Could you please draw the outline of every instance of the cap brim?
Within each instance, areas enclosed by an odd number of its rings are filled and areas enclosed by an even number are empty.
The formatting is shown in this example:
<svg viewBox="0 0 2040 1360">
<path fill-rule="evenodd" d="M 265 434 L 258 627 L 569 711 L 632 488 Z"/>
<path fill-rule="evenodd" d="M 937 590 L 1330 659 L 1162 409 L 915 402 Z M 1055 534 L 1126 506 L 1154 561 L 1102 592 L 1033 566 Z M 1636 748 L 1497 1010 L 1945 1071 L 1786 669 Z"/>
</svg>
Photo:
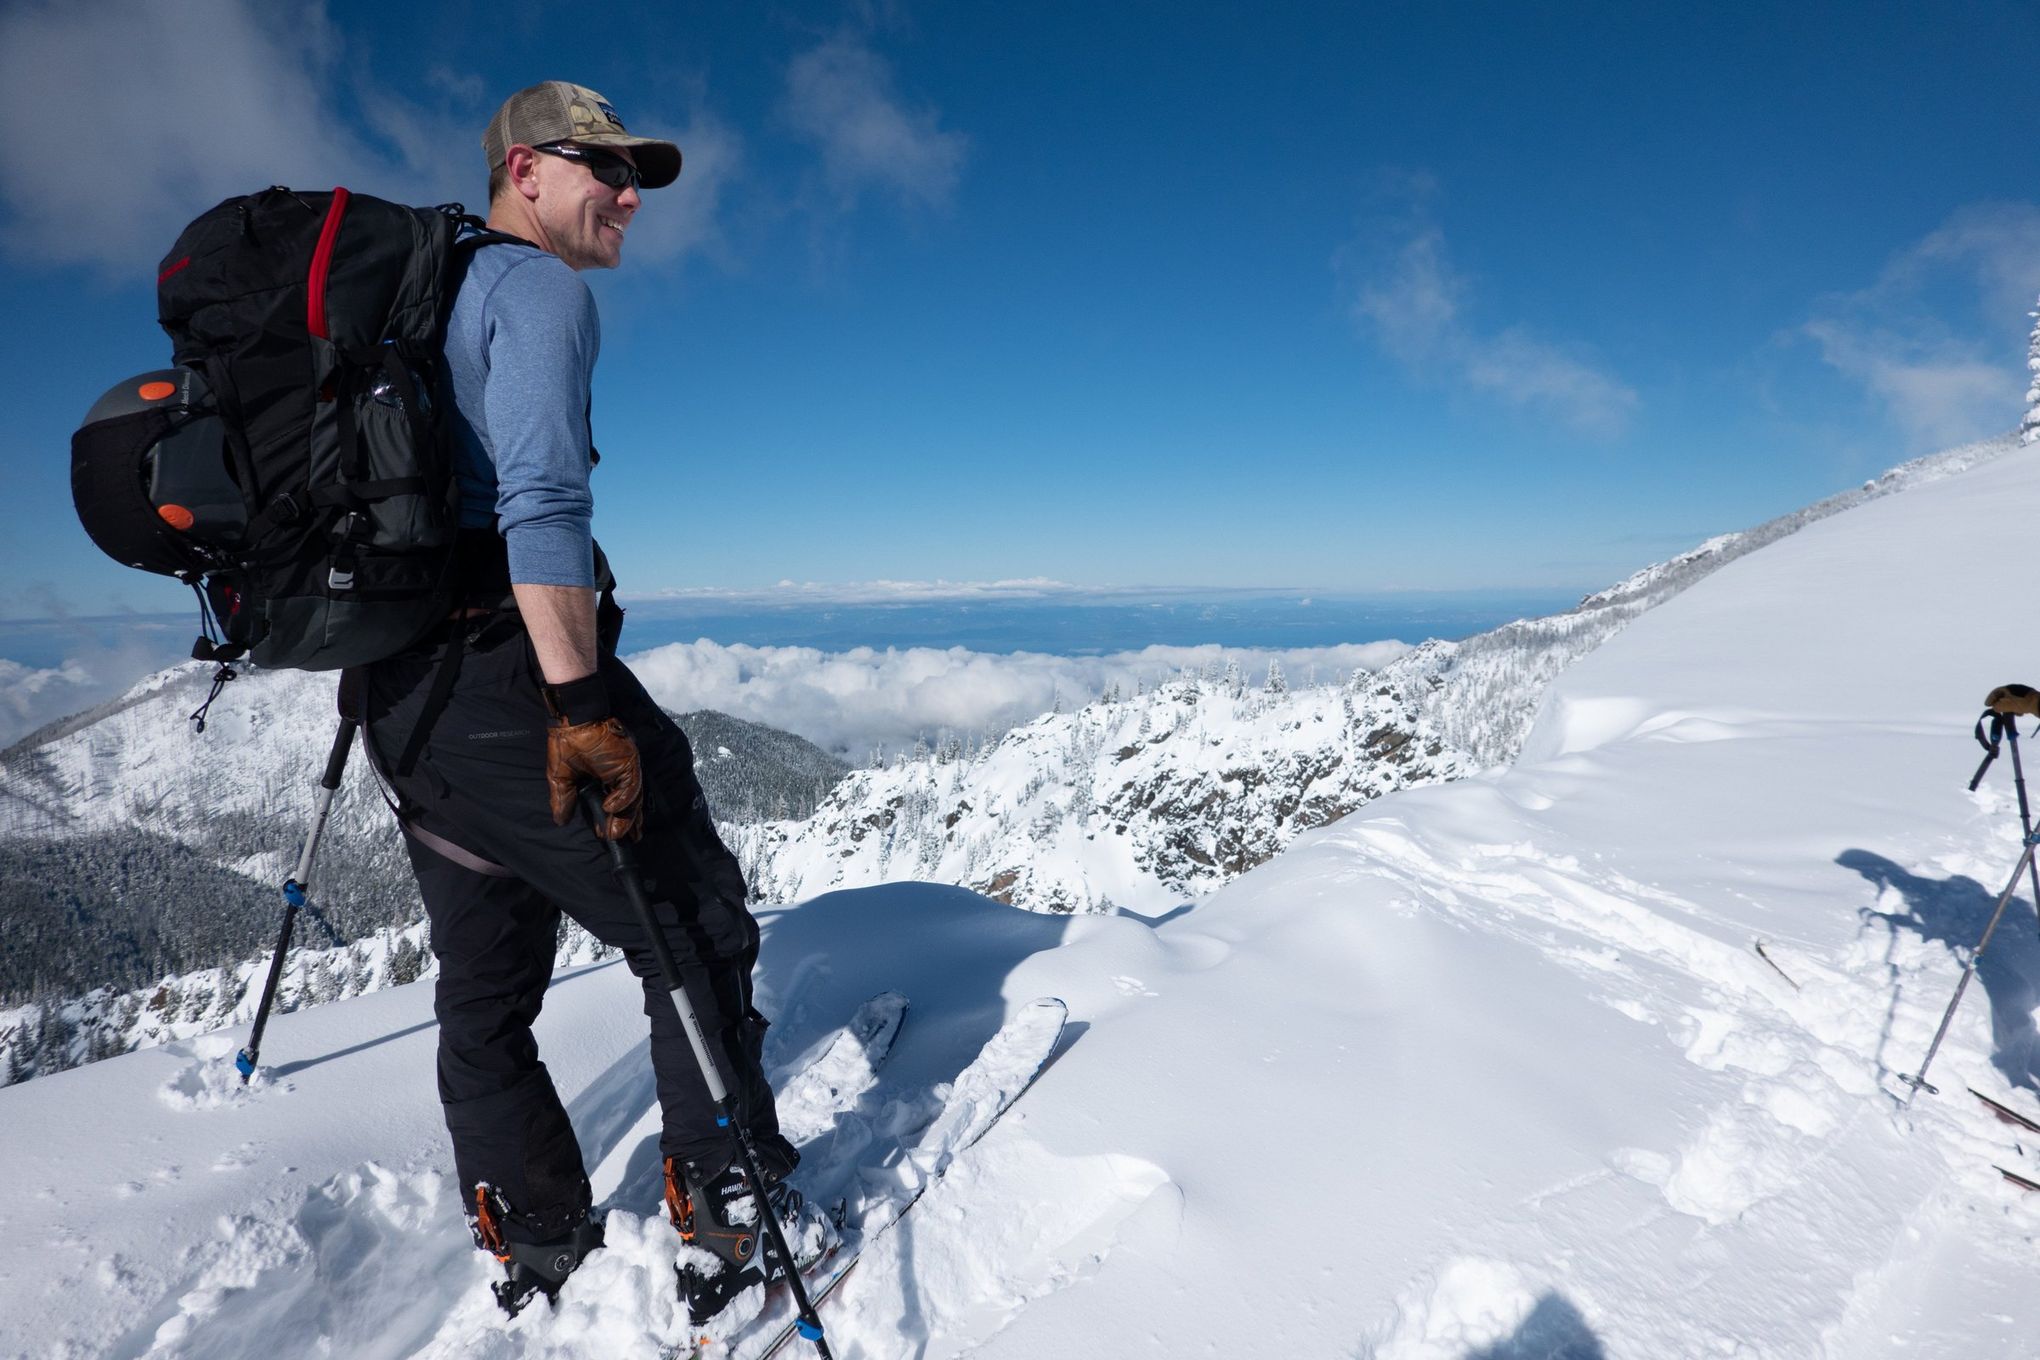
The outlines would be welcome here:
<svg viewBox="0 0 2040 1360">
<path fill-rule="evenodd" d="M 648 190 L 666 187 L 677 179 L 682 167 L 682 153 L 674 143 L 663 140 L 616 134 L 587 134 L 572 138 L 578 145 L 624 147 L 631 149 L 640 174 L 640 187 Z"/>
</svg>

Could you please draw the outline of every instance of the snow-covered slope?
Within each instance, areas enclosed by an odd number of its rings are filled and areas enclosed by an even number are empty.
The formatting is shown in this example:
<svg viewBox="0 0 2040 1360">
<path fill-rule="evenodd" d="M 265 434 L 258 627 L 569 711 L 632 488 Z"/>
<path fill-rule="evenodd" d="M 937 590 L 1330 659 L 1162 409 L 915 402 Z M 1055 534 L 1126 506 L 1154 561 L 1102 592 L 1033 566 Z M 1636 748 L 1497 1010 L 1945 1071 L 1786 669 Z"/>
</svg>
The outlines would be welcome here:
<svg viewBox="0 0 2040 1360">
<path fill-rule="evenodd" d="M 2016 434 L 2008 434 L 1915 459 L 1851 489 L 1746 530 L 1716 536 L 1673 558 L 1644 568 L 1564 613 L 1512 623 L 1457 644 L 1432 643 L 1384 669 L 1382 678 L 1417 697 L 1422 715 L 1434 723 L 1443 741 L 1485 765 L 1502 765 L 1514 760 L 1529 731 L 1545 689 L 1556 676 L 1639 617 L 1732 561 L 1843 511 L 1986 464 L 2019 448 Z"/>
<path fill-rule="evenodd" d="M 1040 993 L 1070 1001 L 1067 1048 L 1024 1101 L 860 1267 L 826 1313 L 838 1355 L 1378 1357 L 1961 1357 L 2033 1354 L 2040 1211 L 1990 1167 L 2032 1170 L 2016 1131 L 1992 1120 L 1965 1084 L 2035 1113 L 2040 937 L 2027 901 L 1994 943 L 1934 1072 L 1944 1094 L 1899 1107 L 1892 1074 L 1915 1067 L 2019 844 L 2005 770 L 1971 796 L 1969 727 L 1982 691 L 2040 665 L 1992 584 L 2017 578 L 2040 497 L 2040 460 L 2021 454 L 1851 509 L 1743 557 L 1629 626 L 1555 681 L 1516 768 L 1379 798 L 1171 919 L 1023 914 L 953 888 L 893 884 L 769 910 L 761 974 L 779 1065 L 816 1046 L 866 995 L 896 987 L 916 1005 L 878 1082 L 820 1120 L 810 1177 L 843 1177 L 842 1149 L 911 1128 L 1001 1017 Z M 635 987 L 613 963 L 561 977 L 541 1021 L 542 1041 L 611 1213 L 611 1248 L 590 1262 L 559 1310 L 502 1324 L 481 1295 L 485 1264 L 465 1245 L 432 1104 L 429 998 L 415 985 L 281 1019 L 269 1034 L 272 1080 L 240 1100 L 220 1081 L 233 1032 L 0 1091 L 0 1229 L 41 1249 L 0 1264 L 0 1354 L 650 1356 L 680 1336 L 663 1288 L 674 1239 L 659 1223 Z"/>
</svg>

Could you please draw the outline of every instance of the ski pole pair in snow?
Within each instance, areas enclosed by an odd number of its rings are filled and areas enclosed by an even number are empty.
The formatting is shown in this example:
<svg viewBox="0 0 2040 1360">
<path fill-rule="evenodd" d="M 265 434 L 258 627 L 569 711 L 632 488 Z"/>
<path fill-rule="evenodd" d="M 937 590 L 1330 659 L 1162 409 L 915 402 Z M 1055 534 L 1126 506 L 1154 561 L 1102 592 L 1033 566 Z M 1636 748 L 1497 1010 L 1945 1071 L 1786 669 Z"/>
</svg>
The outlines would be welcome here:
<svg viewBox="0 0 2040 1360">
<path fill-rule="evenodd" d="M 2019 751 L 2016 712 L 1987 708 L 1976 724 L 1975 735 L 1986 754 L 1968 785 L 1971 793 L 1977 789 L 1990 767 L 1999 756 L 2001 742 L 2009 742 L 2022 834 L 2031 835 L 2033 827 Z M 2036 907 L 2040 907 L 2040 866 L 2030 866 Z M 2009 692 L 2028 688 L 2023 686 L 2005 686 L 1991 692 L 1993 696 L 2006 695 L 1999 702 L 2019 697 Z M 2035 695 L 2036 705 L 2040 705 L 2040 695 Z"/>
<path fill-rule="evenodd" d="M 2022 878 L 2031 877 L 2036 908 L 2040 908 L 2040 864 L 2036 864 L 2036 847 L 2040 842 L 2034 832 L 2020 757 L 2016 721 L 2018 715 L 2040 716 L 2040 691 L 2017 684 L 1995 687 L 1985 699 L 1985 711 L 1976 724 L 1975 736 L 1987 753 L 1967 786 L 1973 793 L 1998 756 L 2000 740 L 2009 744 L 2013 765 L 2023 844 L 2023 853 L 2002 891 L 1976 948 L 1971 953 L 1918 1072 L 1899 1076 L 1908 1089 L 1904 1105 L 1921 1089 L 1936 1095 L 1939 1089 L 1926 1081 L 1927 1072 L 1944 1040 L 1970 980 L 1989 945 Z"/>
<path fill-rule="evenodd" d="M 751 1130 L 738 1114 L 722 1069 L 704 1034 L 676 962 L 645 891 L 633 848 L 625 839 L 604 837 L 615 876 L 639 918 L 716 1110 L 718 1124 L 731 1131 L 746 1174 L 755 1188 L 765 1186 Z M 355 738 L 356 721 L 341 718 L 321 781 L 312 825 L 295 870 L 282 886 L 285 908 L 282 926 L 248 1044 L 236 1055 L 236 1066 L 245 1082 L 256 1069 L 262 1036 L 283 970 L 297 912 L 308 905 L 312 865 Z M 821 1360 L 833 1360 L 822 1327 L 775 1212 L 760 1214 L 769 1242 L 787 1268 L 785 1277 L 797 1309 L 799 1335 L 813 1343 Z M 605 816 L 599 791 L 584 783 L 579 792 L 592 829 L 601 826 Z"/>
</svg>

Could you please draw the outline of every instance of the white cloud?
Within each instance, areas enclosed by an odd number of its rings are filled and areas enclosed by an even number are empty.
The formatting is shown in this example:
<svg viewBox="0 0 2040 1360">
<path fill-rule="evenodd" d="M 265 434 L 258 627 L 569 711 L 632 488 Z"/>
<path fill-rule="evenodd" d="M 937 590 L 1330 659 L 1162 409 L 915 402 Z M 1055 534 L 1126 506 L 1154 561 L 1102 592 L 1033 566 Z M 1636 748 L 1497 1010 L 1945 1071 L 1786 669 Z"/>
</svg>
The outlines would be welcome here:
<svg viewBox="0 0 2040 1360">
<path fill-rule="evenodd" d="M 890 66 L 864 42 L 841 35 L 795 57 L 788 70 L 783 112 L 795 130 L 815 144 L 821 153 L 824 175 L 832 192 L 846 207 L 868 189 L 890 191 L 906 202 L 940 208 L 949 202 L 959 180 L 969 141 L 962 133 L 941 130 L 939 113 L 931 107 L 909 107 L 896 92 Z"/>
<path fill-rule="evenodd" d="M 659 704 L 674 711 L 708 708 L 789 730 L 853 760 L 862 760 L 875 747 L 896 751 L 946 729 L 959 734 L 995 734 L 1061 705 L 1070 708 L 1097 697 L 1115 683 L 1125 692 L 1210 665 L 1236 660 L 1258 682 L 1271 659 L 1279 660 L 1291 684 L 1303 684 L 1314 670 L 1320 682 L 1335 680 L 1340 672 L 1377 669 L 1409 649 L 1398 641 L 1278 650 L 1156 646 L 1098 657 L 1068 657 L 1037 653 L 992 654 L 957 648 L 859 649 L 832 653 L 810 648 L 727 645 L 705 640 L 661 646 L 628 658 L 632 668 Z"/>
<path fill-rule="evenodd" d="M 628 260 L 638 262 L 665 262 L 700 253 L 721 256 L 729 252 L 720 226 L 726 193 L 743 168 L 743 143 L 736 131 L 706 111 L 697 111 L 688 127 L 675 128 L 653 119 L 631 121 L 632 133 L 674 141 L 683 151 L 683 174 L 672 186 L 645 194 L 643 206 L 630 227 Z"/>
<path fill-rule="evenodd" d="M 1917 445 L 1950 445 L 2001 431 L 2015 423 L 2024 382 L 2013 365 L 1988 362 L 1982 343 L 1939 334 L 1907 333 L 1862 326 L 1837 317 L 1808 322 L 1802 330 L 1819 345 L 1824 361 L 1867 389 Z"/>
<path fill-rule="evenodd" d="M 109 695 L 102 693 L 93 673 L 77 660 L 67 660 L 60 668 L 34 668 L 0 657 L 0 747 L 9 744 L 46 723 L 80 710 Z"/>
<path fill-rule="evenodd" d="M 27 261 L 93 267 L 122 280 L 151 276 L 183 224 L 217 201 L 276 183 L 322 189 L 336 184 L 414 204 L 460 201 L 482 211 L 486 179 L 479 134 L 502 91 L 487 91 L 473 75 L 437 68 L 422 94 L 431 104 L 347 74 L 343 41 L 319 0 L 97 0 L 91 4 L 26 3 L 0 16 L 0 123 L 15 129 L 62 129 L 0 139 L 0 248 Z M 734 138 L 714 123 L 696 120 L 709 146 L 683 145 L 692 177 L 699 151 L 711 153 L 667 226 L 651 217 L 638 256 L 663 259 L 710 241 L 723 170 L 734 163 Z M 89 167 L 90 194 L 80 209 L 80 167 Z M 656 110 L 643 110 L 643 122 L 657 124 Z"/>
<path fill-rule="evenodd" d="M 216 201 L 272 183 L 325 184 L 363 181 L 373 158 L 359 141 L 343 134 L 321 91 L 331 85 L 331 33 L 317 5 L 259 6 L 239 0 L 198 0 L 170 6 L 146 0 L 113 0 L 95 5 L 23 6 L 0 18 L 0 122 L 14 129 L 62 127 L 61 140 L 16 134 L 0 140 L 0 196 L 8 214 L 0 240 L 12 251 L 35 260 L 99 266 L 124 277 L 150 273 L 184 221 Z M 91 166 L 89 197 L 79 198 L 79 168 Z"/>
<path fill-rule="evenodd" d="M 1464 387 L 1512 405 L 1546 411 L 1581 432 L 1600 437 L 1619 436 L 1640 404 L 1637 393 L 1581 352 L 1540 337 L 1521 325 L 1487 333 L 1466 318 L 1469 285 L 1451 264 L 1443 232 L 1423 217 L 1420 207 L 1386 253 L 1354 245 L 1341 252 L 1338 266 L 1349 282 L 1351 317 L 1392 357 L 1426 382 Z M 1428 197 L 1428 186 L 1419 181 L 1417 198 Z"/>
<path fill-rule="evenodd" d="M 182 659 L 183 647 L 170 641 L 162 629 L 144 626 L 115 646 L 107 647 L 82 639 L 75 653 L 53 667 L 39 667 L 0 657 L 0 748 L 10 744 L 49 723 L 118 697 L 134 684 L 137 678 Z M 173 635 L 180 638 L 190 635 L 180 628 Z"/>
<path fill-rule="evenodd" d="M 1823 299 L 1799 332 L 1815 342 L 1825 363 L 1866 389 L 1913 441 L 1923 446 L 1952 444 L 2002 431 L 2017 422 L 2027 384 L 2017 347 L 2040 285 L 2040 207 L 2027 204 L 1986 204 L 1964 207 L 1924 238 L 1894 255 L 1867 288 Z"/>
<path fill-rule="evenodd" d="M 1092 600 L 1119 597 L 1161 598 L 1178 593 L 1164 588 L 1079 587 L 1047 578 L 1024 578 L 988 582 L 910 581 L 877 580 L 868 582 L 823 583 L 783 580 L 767 588 L 670 587 L 633 598 L 677 600 L 718 604 L 772 605 L 874 605 L 968 601 L 1043 600 L 1061 598 Z M 1193 592 L 1198 598 L 1225 593 L 1208 587 Z"/>
</svg>

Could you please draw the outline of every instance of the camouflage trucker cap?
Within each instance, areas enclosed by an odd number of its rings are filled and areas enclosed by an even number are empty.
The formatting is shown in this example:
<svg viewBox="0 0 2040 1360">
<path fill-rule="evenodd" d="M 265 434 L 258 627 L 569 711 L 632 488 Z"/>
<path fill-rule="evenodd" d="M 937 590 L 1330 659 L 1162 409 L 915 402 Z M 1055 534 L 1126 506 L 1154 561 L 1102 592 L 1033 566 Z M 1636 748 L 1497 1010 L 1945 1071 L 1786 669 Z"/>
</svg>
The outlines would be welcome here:
<svg viewBox="0 0 2040 1360">
<path fill-rule="evenodd" d="M 613 107 L 597 91 L 563 81 L 546 81 L 520 90 L 508 98 L 494 116 L 482 141 L 490 172 L 504 164 L 511 144 L 534 146 L 567 140 L 587 146 L 631 147 L 644 190 L 669 186 L 679 175 L 683 158 L 677 146 L 668 141 L 630 135 Z"/>
</svg>

